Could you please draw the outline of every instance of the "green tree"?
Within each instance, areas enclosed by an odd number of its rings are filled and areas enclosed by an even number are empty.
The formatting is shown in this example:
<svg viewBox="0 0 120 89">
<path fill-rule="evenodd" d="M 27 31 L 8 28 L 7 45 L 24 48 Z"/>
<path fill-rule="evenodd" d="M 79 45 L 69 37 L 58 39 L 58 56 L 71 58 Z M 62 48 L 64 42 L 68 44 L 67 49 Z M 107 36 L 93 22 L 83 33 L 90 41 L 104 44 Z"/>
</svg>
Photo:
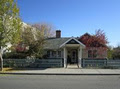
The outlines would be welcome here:
<svg viewBox="0 0 120 89">
<path fill-rule="evenodd" d="M 27 55 L 32 56 L 39 57 L 37 56 L 41 57 L 42 55 L 43 47 L 44 41 L 45 43 L 44 37 L 41 32 L 41 31 L 32 27 L 29 27 L 25 28 L 25 29 L 22 33 L 22 41 L 21 45 L 23 45 L 29 47 L 29 49 L 27 51 Z"/>
<path fill-rule="evenodd" d="M 54 35 L 54 30 L 51 28 L 53 27 L 47 24 L 35 24 L 31 26 L 29 26 L 29 25 L 25 27 L 25 28 L 22 32 L 22 40 L 21 47 L 23 45 L 29 47 L 29 49 L 27 51 L 27 55 L 41 58 L 43 55 L 43 48 L 45 43 L 45 39 L 49 37 L 53 37 Z"/>
<path fill-rule="evenodd" d="M 19 41 L 20 40 L 19 36 L 20 38 L 21 25 L 21 21 L 19 17 L 19 8 L 17 6 L 17 1 L 15 0 L 0 0 L 0 51 L 1 67 L 1 71 L 3 68 L 3 57 L 2 59 L 3 52 L 3 48 L 7 46 L 6 44 L 8 43 L 13 45 Z"/>
<path fill-rule="evenodd" d="M 109 45 L 107 52 L 107 57 L 108 59 L 112 59 L 113 57 L 113 48 L 110 46 Z"/>
<path fill-rule="evenodd" d="M 118 46 L 114 48 L 113 51 L 112 55 L 114 59 L 120 59 L 120 46 Z"/>
</svg>

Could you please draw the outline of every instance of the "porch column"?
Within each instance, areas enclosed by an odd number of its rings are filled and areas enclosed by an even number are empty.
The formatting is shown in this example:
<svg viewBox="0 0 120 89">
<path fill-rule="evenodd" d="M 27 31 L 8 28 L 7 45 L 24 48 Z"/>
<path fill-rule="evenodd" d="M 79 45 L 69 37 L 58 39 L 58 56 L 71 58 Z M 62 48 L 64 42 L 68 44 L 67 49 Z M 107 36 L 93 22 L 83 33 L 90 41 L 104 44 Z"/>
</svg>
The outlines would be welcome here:
<svg viewBox="0 0 120 89">
<path fill-rule="evenodd" d="M 68 67 L 67 66 L 67 54 L 66 47 L 64 47 L 64 68 Z"/>
<path fill-rule="evenodd" d="M 79 68 L 81 68 L 81 64 L 82 54 L 82 47 L 80 46 L 78 53 L 78 64 Z"/>
</svg>

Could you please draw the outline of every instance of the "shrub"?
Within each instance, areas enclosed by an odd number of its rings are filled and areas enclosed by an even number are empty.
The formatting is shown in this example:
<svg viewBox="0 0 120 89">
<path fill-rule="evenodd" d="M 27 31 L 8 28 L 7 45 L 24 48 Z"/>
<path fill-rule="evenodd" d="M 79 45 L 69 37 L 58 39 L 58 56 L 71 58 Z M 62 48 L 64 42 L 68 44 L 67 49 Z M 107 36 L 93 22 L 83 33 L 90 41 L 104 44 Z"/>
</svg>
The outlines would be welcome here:
<svg viewBox="0 0 120 89">
<path fill-rule="evenodd" d="M 3 56 L 4 59 L 14 58 L 15 59 L 21 59 L 26 58 L 27 54 L 26 56 L 26 53 L 21 53 L 12 52 L 8 53 L 5 53 Z"/>
</svg>

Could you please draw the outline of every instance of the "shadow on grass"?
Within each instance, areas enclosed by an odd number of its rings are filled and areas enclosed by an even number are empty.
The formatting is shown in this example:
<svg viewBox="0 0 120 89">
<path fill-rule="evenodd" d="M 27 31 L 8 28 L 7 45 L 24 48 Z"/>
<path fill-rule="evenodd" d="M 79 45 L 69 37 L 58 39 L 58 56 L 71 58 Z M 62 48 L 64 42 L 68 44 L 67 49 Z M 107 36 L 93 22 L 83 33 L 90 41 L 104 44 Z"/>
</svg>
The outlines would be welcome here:
<svg viewBox="0 0 120 89">
<path fill-rule="evenodd" d="M 32 70 L 30 71 L 35 70 L 44 70 L 49 68 L 4 68 L 3 71 L 21 71 Z"/>
</svg>

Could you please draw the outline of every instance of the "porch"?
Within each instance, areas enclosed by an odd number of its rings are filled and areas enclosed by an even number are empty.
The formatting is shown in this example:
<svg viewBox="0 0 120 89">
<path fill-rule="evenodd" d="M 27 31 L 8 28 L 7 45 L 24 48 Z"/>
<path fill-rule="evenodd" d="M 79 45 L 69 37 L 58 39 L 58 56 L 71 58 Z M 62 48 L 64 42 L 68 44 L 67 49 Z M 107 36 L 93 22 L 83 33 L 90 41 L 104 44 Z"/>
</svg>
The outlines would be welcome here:
<svg viewBox="0 0 120 89">
<path fill-rule="evenodd" d="M 77 68 L 81 68 L 81 64 L 82 54 L 82 47 L 78 45 L 66 45 L 64 48 L 64 68 L 67 68 L 68 65 L 73 65 L 73 64 L 77 66 L 79 67 Z"/>
<path fill-rule="evenodd" d="M 63 47 L 63 52 L 64 56 L 63 54 L 64 64 L 64 68 L 67 68 L 68 65 L 73 64 L 77 66 L 79 67 L 77 68 L 81 68 L 81 63 L 82 55 L 82 51 L 85 47 L 85 45 L 81 43 L 81 42 L 76 39 L 72 37 L 72 38 L 67 41 L 60 46 L 62 49 Z"/>
</svg>

